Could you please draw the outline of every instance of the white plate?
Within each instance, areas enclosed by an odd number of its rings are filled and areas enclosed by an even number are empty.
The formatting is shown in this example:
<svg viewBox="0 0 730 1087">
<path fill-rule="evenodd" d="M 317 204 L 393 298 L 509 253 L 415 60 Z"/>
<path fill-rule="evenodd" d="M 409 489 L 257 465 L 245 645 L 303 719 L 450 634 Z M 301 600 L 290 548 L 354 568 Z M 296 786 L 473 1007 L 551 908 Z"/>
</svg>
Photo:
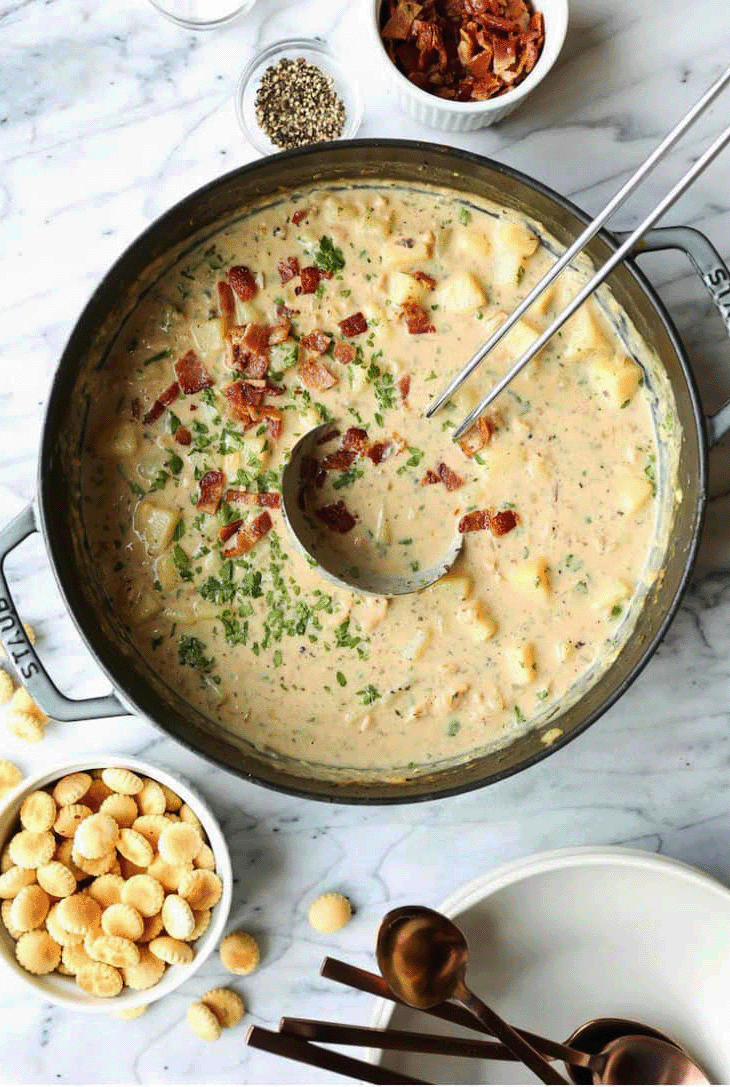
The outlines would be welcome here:
<svg viewBox="0 0 730 1087">
<path fill-rule="evenodd" d="M 512 1023 L 562 1041 L 584 1020 L 600 1016 L 620 1016 L 640 1020 L 674 1036 L 700 1061 L 714 1083 L 730 1083 L 730 891 L 714 879 L 682 863 L 644 852 L 615 848 L 585 848 L 549 852 L 507 865 L 465 886 L 439 908 L 462 926 L 470 945 L 469 986 Z M 370 1056 L 390 1068 L 436 1083 L 536 1083 L 530 1072 L 518 1065 L 386 1052 Z M 382 1000 L 377 1007 L 373 1025 L 467 1035 L 472 1033 Z"/>
</svg>

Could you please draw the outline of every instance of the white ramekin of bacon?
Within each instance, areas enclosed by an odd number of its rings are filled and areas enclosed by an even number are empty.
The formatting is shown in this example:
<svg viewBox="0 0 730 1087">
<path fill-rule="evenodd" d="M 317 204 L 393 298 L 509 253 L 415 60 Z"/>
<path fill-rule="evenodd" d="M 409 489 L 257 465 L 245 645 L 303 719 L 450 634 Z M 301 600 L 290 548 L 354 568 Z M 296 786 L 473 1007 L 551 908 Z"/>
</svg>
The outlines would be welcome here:
<svg viewBox="0 0 730 1087">
<path fill-rule="evenodd" d="M 497 123 L 518 107 L 546 76 L 557 59 L 566 36 L 569 0 L 380 0 L 371 0 L 375 51 L 399 106 L 414 119 L 433 128 L 455 132 L 470 131 Z"/>
</svg>

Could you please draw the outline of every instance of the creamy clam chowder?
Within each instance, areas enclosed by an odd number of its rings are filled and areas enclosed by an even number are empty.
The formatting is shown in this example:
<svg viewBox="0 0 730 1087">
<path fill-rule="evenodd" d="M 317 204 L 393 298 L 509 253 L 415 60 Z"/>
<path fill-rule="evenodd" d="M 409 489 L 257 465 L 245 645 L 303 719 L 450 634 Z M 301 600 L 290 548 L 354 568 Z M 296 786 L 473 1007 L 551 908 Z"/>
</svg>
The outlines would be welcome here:
<svg viewBox="0 0 730 1087">
<path fill-rule="evenodd" d="M 496 377 L 575 292 L 581 276 L 572 269 L 537 303 L 444 410 L 425 420 L 426 405 L 554 260 L 542 228 L 495 206 L 442 191 L 353 184 L 343 188 L 304 191 L 248 213 L 170 268 L 137 306 L 117 337 L 104 369 L 103 390 L 93 405 L 84 472 L 84 515 L 100 578 L 143 656 L 221 729 L 268 751 L 335 767 L 391 770 L 430 765 L 500 744 L 574 701 L 586 680 L 607 668 L 656 572 L 650 559 L 657 523 L 655 419 L 645 372 L 618 337 L 609 297 L 586 304 L 459 445 L 452 431 Z M 306 501 L 311 515 L 348 562 L 399 574 L 437 560 L 460 527 L 464 548 L 451 574 L 428 590 L 388 601 L 336 589 L 294 550 L 278 505 L 282 467 L 298 437 L 323 422 L 330 424 L 307 475 Z"/>
</svg>

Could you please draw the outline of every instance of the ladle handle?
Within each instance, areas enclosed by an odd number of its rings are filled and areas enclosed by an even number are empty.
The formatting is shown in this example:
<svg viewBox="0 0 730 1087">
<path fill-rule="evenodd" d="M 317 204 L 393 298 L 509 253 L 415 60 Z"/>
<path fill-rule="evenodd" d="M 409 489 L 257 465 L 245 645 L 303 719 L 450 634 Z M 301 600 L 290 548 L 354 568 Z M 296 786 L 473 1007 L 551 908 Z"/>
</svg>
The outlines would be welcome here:
<svg viewBox="0 0 730 1087">
<path fill-rule="evenodd" d="M 484 1027 L 488 1032 L 498 1039 L 545 1084 L 564 1084 L 568 1082 L 523 1036 L 463 985 L 453 995 L 453 999 L 469 1011 Z"/>
</svg>

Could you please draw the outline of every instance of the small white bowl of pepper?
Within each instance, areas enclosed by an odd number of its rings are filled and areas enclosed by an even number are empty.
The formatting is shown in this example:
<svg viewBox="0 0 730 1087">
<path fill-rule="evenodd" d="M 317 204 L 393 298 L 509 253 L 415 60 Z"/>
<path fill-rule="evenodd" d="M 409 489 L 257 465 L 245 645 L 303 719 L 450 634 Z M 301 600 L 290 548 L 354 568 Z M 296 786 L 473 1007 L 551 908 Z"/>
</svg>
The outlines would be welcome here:
<svg viewBox="0 0 730 1087">
<path fill-rule="evenodd" d="M 358 87 L 324 43 L 316 40 L 292 39 L 273 44 L 254 57 L 243 73 L 237 91 L 236 106 L 239 122 L 249 142 L 264 155 L 313 144 L 354 138 L 360 126 L 363 108 Z"/>
</svg>

